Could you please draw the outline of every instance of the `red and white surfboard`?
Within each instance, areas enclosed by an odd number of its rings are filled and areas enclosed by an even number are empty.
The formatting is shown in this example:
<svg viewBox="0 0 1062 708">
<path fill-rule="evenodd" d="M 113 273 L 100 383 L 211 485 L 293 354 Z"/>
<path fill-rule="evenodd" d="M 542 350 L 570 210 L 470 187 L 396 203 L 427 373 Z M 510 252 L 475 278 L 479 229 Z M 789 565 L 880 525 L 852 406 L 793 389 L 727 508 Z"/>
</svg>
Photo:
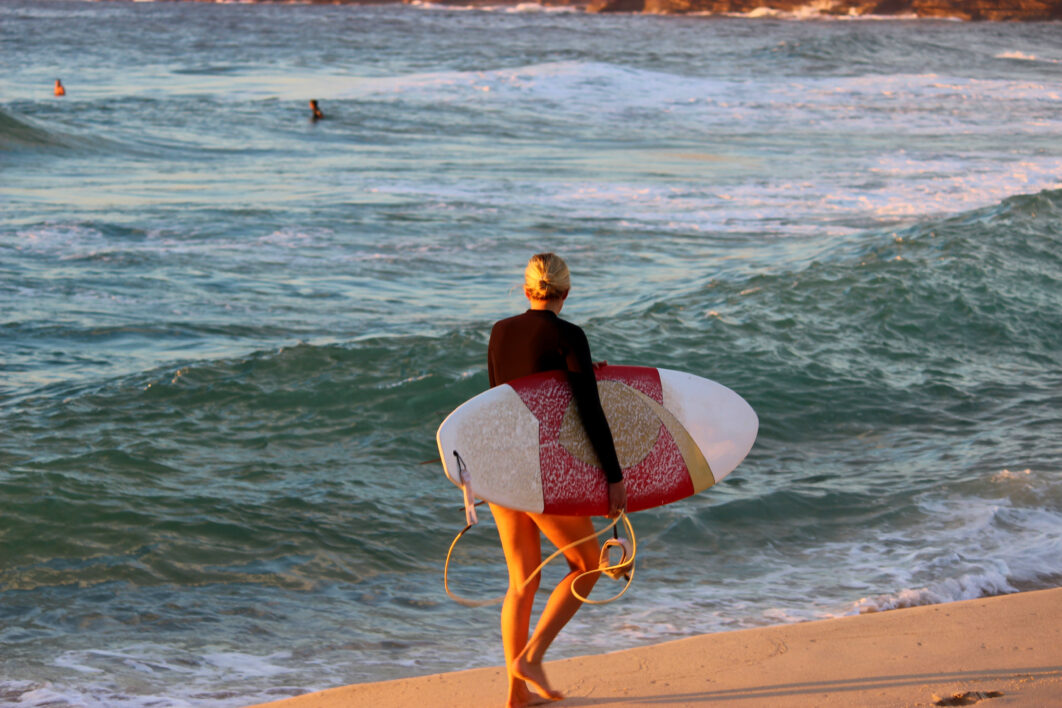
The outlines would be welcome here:
<svg viewBox="0 0 1062 708">
<path fill-rule="evenodd" d="M 445 472 L 452 482 L 462 487 L 462 473 L 474 496 L 516 510 L 569 515 L 603 515 L 609 510 L 605 477 L 583 427 L 564 372 L 549 372 L 526 377 L 491 389 L 467 401 L 451 413 L 438 429 L 437 440 Z M 596 369 L 599 391 L 627 484 L 629 512 L 673 502 L 706 489 L 737 467 L 751 449 L 758 431 L 758 419 L 752 408 L 737 394 L 721 384 L 683 372 L 645 367 L 607 366 Z"/>
</svg>

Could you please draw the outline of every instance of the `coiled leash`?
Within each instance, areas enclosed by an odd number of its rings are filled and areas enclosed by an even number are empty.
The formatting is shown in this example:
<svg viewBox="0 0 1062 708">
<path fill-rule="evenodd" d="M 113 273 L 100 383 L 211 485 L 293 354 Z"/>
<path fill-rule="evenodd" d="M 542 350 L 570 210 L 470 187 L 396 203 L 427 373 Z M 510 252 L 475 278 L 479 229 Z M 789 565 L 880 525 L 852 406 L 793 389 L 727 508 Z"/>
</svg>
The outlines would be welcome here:
<svg viewBox="0 0 1062 708">
<path fill-rule="evenodd" d="M 572 581 L 571 593 L 583 603 L 600 605 L 609 603 L 619 598 L 629 589 L 634 577 L 634 563 L 637 545 L 633 527 L 626 513 L 622 510 L 619 515 L 603 528 L 564 546 L 547 557 L 524 581 L 519 590 L 523 590 L 536 577 L 548 563 L 566 551 L 592 539 L 596 539 L 611 530 L 614 536 L 602 545 L 598 568 L 582 572 Z M 478 522 L 475 506 L 484 502 L 475 502 L 471 489 L 470 478 L 464 462 L 458 453 L 454 451 L 462 486 L 465 507 L 466 525 L 455 537 L 450 545 L 444 566 L 444 587 L 447 595 L 457 603 L 470 607 L 483 607 L 501 603 L 506 595 L 484 600 L 474 600 L 461 597 L 452 592 L 448 583 L 448 570 L 453 551 L 461 537 Z M 580 594 L 575 588 L 575 584 L 583 577 L 594 573 L 603 573 L 614 579 L 625 578 L 626 584 L 616 595 L 604 600 L 592 600 Z M 613 548 L 620 548 L 621 559 L 613 565 L 610 555 Z M 618 524 L 623 521 L 627 538 L 618 538 Z"/>
</svg>

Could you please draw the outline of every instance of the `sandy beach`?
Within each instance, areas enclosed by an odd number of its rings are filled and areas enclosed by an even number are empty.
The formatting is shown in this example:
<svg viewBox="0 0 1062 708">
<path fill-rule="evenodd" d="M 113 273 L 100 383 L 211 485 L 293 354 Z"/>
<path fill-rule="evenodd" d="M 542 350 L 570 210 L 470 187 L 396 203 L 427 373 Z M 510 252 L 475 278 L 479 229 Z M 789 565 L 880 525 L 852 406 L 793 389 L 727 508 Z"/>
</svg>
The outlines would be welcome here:
<svg viewBox="0 0 1062 708">
<path fill-rule="evenodd" d="M 971 705 L 1049 707 L 1062 705 L 1062 592 L 1060 588 L 826 620 L 699 636 L 640 648 L 546 663 L 552 682 L 569 696 L 557 706 L 633 707 L 638 706 L 888 706 Z M 504 702 L 503 668 L 495 667 L 340 687 L 265 704 L 272 708 L 407 707 L 503 706 Z"/>
</svg>

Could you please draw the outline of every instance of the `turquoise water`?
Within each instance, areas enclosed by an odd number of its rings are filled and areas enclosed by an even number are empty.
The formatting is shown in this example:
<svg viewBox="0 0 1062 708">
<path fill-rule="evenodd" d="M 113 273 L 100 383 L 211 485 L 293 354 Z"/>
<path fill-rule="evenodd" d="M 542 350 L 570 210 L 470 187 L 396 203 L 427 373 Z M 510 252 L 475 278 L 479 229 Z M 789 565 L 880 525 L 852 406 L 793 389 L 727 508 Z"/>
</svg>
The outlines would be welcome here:
<svg viewBox="0 0 1062 708">
<path fill-rule="evenodd" d="M 492 320 L 520 311 L 519 278 L 528 254 L 553 248 L 571 262 L 575 288 L 564 313 L 587 330 L 596 359 L 687 370 L 733 387 L 758 410 L 762 432 L 748 459 L 718 489 L 633 517 L 640 547 L 638 580 L 621 602 L 583 610 L 552 650 L 558 658 L 709 632 L 1054 586 L 1062 582 L 1062 118 L 1059 25 L 616 16 L 399 7 L 42 2 L 0 4 L 0 505 L 0 702 L 47 706 L 235 706 L 334 685 L 502 663 L 496 608 L 469 610 L 446 599 L 440 577 L 446 546 L 463 522 L 459 494 L 434 463 L 434 430 L 451 409 L 486 387 L 485 345 Z M 502 558 L 488 519 L 460 547 L 457 590 L 492 597 L 504 587 Z M 327 120 L 308 122 L 308 99 L 319 99 Z M 69 95 L 50 95 L 57 76 Z"/>
</svg>

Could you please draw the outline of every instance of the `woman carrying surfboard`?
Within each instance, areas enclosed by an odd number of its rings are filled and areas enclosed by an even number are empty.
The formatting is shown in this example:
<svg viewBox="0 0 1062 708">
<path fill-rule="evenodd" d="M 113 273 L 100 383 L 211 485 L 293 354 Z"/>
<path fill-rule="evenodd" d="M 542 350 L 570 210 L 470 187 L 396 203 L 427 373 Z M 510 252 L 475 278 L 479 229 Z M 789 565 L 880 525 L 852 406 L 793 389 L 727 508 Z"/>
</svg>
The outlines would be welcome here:
<svg viewBox="0 0 1062 708">
<path fill-rule="evenodd" d="M 546 650 L 583 603 L 572 593 L 572 585 L 583 598 L 590 593 L 598 574 L 580 575 L 598 567 L 600 553 L 590 518 L 517 511 L 491 503 L 490 507 L 497 526 L 509 573 L 509 587 L 502 606 L 501 627 L 508 674 L 508 707 L 514 708 L 541 703 L 531 692 L 547 700 L 559 700 L 564 696 L 550 687 L 541 664 Z M 498 321 L 493 327 L 488 348 L 488 371 L 491 388 L 534 373 L 557 370 L 566 371 L 579 412 L 608 482 L 610 516 L 615 516 L 626 507 L 626 489 L 611 433 L 601 405 L 587 339 L 580 327 L 558 317 L 570 290 L 570 272 L 564 260 L 551 252 L 533 255 L 526 268 L 524 292 L 530 304 L 526 313 Z M 540 581 L 538 576 L 527 582 L 541 561 L 540 532 L 560 549 L 580 539 L 587 539 L 564 552 L 570 571 L 553 590 L 533 632 L 528 638 L 533 601 Z"/>
</svg>

